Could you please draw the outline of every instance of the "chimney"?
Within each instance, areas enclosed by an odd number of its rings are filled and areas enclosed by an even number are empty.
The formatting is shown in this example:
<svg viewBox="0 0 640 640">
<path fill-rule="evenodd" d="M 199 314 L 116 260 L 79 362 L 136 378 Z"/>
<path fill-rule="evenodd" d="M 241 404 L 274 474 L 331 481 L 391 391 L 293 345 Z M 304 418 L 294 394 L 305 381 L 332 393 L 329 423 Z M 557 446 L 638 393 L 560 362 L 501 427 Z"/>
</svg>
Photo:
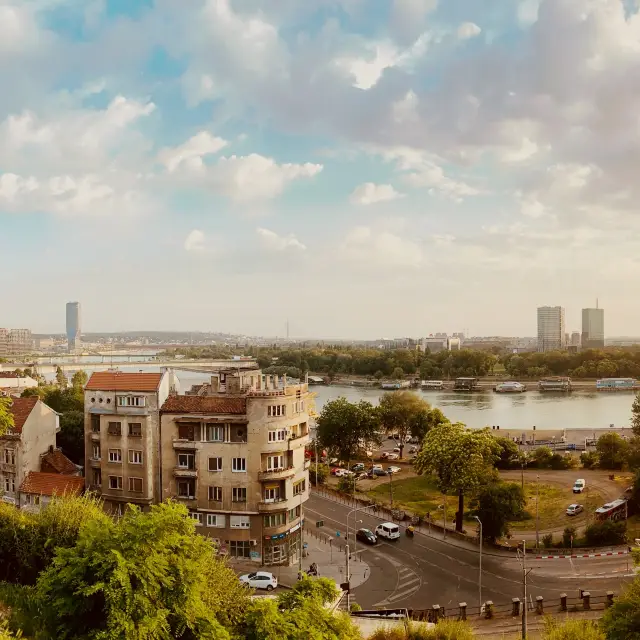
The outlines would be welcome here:
<svg viewBox="0 0 640 640">
<path fill-rule="evenodd" d="M 49 445 L 49 453 L 53 453 L 54 451 L 54 447 L 53 445 Z"/>
<path fill-rule="evenodd" d="M 211 393 L 218 393 L 219 389 L 220 381 L 218 376 L 211 376 Z"/>
</svg>

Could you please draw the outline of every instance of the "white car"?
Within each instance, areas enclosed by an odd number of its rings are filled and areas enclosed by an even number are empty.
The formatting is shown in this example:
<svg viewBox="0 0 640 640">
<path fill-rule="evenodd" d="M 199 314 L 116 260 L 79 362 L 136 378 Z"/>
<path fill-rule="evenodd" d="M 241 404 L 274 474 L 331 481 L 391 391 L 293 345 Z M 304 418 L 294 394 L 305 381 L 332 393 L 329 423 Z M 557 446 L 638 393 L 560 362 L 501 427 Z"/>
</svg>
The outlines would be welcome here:
<svg viewBox="0 0 640 640">
<path fill-rule="evenodd" d="M 393 451 L 398 453 L 400 452 L 400 448 L 401 447 L 397 446 L 395 447 L 394 447 Z"/>
<path fill-rule="evenodd" d="M 386 522 L 376 526 L 375 533 L 378 538 L 382 537 L 391 540 L 395 540 L 400 537 L 400 533 L 399 528 L 396 524 L 390 522 Z"/>
<path fill-rule="evenodd" d="M 583 506 L 579 504 L 572 504 L 567 508 L 566 513 L 568 516 L 574 516 L 580 513 L 584 510 Z"/>
<path fill-rule="evenodd" d="M 261 571 L 243 575 L 239 578 L 242 583 L 246 584 L 250 587 L 256 589 L 266 589 L 267 591 L 271 591 L 277 587 L 277 578 L 272 573 Z"/>
<path fill-rule="evenodd" d="M 387 460 L 398 460 L 399 458 L 399 454 L 395 453 L 390 453 L 387 458 Z"/>
<path fill-rule="evenodd" d="M 586 487 L 586 483 L 584 479 L 577 479 L 574 484 L 573 489 L 573 493 L 583 493 Z"/>
<path fill-rule="evenodd" d="M 387 473 L 391 474 L 395 474 L 400 472 L 402 470 L 400 467 L 396 466 L 389 466 L 387 469 Z"/>
</svg>

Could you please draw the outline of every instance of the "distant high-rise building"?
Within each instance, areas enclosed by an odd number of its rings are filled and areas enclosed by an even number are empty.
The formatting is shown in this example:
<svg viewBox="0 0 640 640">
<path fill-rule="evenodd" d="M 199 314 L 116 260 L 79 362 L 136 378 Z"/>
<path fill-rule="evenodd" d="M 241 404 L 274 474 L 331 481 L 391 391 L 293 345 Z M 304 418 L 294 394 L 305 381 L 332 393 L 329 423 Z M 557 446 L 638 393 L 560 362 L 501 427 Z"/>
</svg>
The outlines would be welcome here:
<svg viewBox="0 0 640 640">
<path fill-rule="evenodd" d="M 586 308 L 582 309 L 582 348 L 604 348 L 604 310 L 599 307 L 596 301 L 596 308 Z"/>
<path fill-rule="evenodd" d="M 68 342 L 68 347 L 69 351 L 73 351 L 80 347 L 81 329 L 80 304 L 79 302 L 70 302 L 66 304 L 66 331 Z"/>
<path fill-rule="evenodd" d="M 571 335 L 571 339 L 570 342 L 571 346 L 575 346 L 579 347 L 581 343 L 581 335 L 579 331 L 573 331 Z"/>
<path fill-rule="evenodd" d="M 538 351 L 542 352 L 563 349 L 565 346 L 565 311 L 563 307 L 557 306 L 545 306 L 537 308 L 537 327 Z"/>
</svg>

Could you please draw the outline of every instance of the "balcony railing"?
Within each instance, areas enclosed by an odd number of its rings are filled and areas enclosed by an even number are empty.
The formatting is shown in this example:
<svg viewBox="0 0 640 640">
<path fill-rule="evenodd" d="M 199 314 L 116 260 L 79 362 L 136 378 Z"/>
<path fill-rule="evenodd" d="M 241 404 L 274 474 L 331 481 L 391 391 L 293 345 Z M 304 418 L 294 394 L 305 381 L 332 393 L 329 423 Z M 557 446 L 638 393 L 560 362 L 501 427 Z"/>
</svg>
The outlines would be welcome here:
<svg viewBox="0 0 640 640">
<path fill-rule="evenodd" d="M 260 471 L 258 474 L 258 480 L 263 481 L 285 479 L 294 476 L 296 472 L 295 468 L 291 466 L 286 468 L 275 469 Z"/>
<path fill-rule="evenodd" d="M 274 500 L 264 500 L 258 503 L 258 510 L 261 512 L 269 512 L 280 511 L 286 508 L 287 499 L 283 498 L 281 498 Z"/>
<path fill-rule="evenodd" d="M 94 467 L 100 467 L 101 465 L 101 458 L 96 458 L 92 457 L 89 461 L 91 466 Z"/>
<path fill-rule="evenodd" d="M 194 468 L 195 469 L 189 469 L 191 468 L 176 466 L 173 472 L 175 477 L 190 478 L 198 478 L 198 470 Z"/>
<path fill-rule="evenodd" d="M 195 441 L 183 439 L 173 440 L 173 448 L 176 450 L 199 450 L 202 444 L 201 441 Z"/>
<path fill-rule="evenodd" d="M 101 436 L 100 432 L 91 432 L 91 440 L 94 441 L 99 441 Z"/>
</svg>

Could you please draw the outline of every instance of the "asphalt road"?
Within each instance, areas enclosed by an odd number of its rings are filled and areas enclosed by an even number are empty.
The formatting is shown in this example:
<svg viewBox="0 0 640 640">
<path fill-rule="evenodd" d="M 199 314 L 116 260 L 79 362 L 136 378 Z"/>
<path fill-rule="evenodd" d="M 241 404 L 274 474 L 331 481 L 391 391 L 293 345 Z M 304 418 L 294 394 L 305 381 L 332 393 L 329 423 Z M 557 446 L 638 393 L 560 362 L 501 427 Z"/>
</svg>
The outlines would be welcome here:
<svg viewBox="0 0 640 640">
<path fill-rule="evenodd" d="M 440 538 L 418 535 L 413 538 L 406 537 L 404 527 L 401 527 L 401 538 L 394 542 L 381 541 L 373 547 L 357 544 L 356 557 L 360 557 L 370 565 L 370 577 L 354 591 L 356 601 L 364 608 L 380 607 L 425 609 L 437 604 L 448 609 L 466 601 L 470 608 L 478 606 L 479 553 L 477 548 L 450 544 Z M 602 595 L 608 590 L 619 593 L 624 583 L 630 580 L 633 571 L 631 557 L 625 556 L 585 559 L 568 559 L 536 560 L 527 556 L 527 568 L 531 570 L 528 577 L 528 593 L 533 600 L 540 595 L 547 601 L 558 602 L 561 592 L 575 597 L 580 588 L 589 590 L 593 596 Z M 522 571 L 520 562 L 514 556 L 485 551 L 482 561 L 482 601 L 492 600 L 496 605 L 510 603 L 513 597 L 522 597 Z M 352 508 L 313 494 L 304 508 L 307 521 L 311 527 L 320 519 L 325 522 L 320 531 L 335 537 L 338 530 L 344 540 L 347 517 Z M 372 530 L 383 520 L 367 513 L 358 512 L 355 518 L 358 528 L 365 527 Z M 354 529 L 354 513 L 350 517 L 350 527 Z"/>
</svg>

